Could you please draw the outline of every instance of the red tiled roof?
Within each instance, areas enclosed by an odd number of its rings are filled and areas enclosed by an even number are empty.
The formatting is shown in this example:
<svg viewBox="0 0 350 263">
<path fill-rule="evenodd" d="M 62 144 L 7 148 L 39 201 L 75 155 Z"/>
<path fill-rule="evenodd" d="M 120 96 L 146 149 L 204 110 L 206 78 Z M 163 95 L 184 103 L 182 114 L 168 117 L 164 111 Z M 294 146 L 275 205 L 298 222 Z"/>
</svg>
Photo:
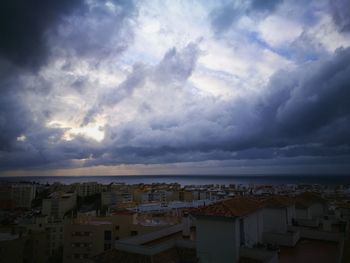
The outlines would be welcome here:
<svg viewBox="0 0 350 263">
<path fill-rule="evenodd" d="M 284 196 L 272 196 L 262 200 L 264 207 L 273 208 L 281 208 L 288 207 L 294 204 L 294 202 L 291 198 Z"/>
<path fill-rule="evenodd" d="M 244 197 L 235 197 L 237 198 L 229 199 L 225 200 L 211 205 L 192 210 L 191 214 L 195 216 L 213 216 L 226 217 L 228 218 L 244 216 L 248 214 L 252 213 L 258 210 L 263 207 L 262 202 L 256 199 Z"/>
</svg>

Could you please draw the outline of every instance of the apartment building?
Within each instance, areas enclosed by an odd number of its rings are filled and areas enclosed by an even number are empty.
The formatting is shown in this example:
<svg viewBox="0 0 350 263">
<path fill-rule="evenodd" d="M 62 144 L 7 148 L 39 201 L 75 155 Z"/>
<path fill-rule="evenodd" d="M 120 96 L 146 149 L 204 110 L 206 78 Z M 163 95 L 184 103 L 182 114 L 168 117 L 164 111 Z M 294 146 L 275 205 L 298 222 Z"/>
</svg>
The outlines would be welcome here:
<svg viewBox="0 0 350 263">
<path fill-rule="evenodd" d="M 96 182 L 86 182 L 78 184 L 77 189 L 78 196 L 84 197 L 93 195 L 101 193 L 102 189 L 102 186 Z"/>
<path fill-rule="evenodd" d="M 84 219 L 80 219 L 80 221 L 77 221 L 70 224 L 66 224 L 64 229 L 64 233 L 65 239 L 63 250 L 63 263 L 81 263 L 85 262 L 89 258 L 112 248 L 114 242 L 113 237 L 113 231 L 114 231 L 112 222 L 106 221 L 95 221 Z"/>
<path fill-rule="evenodd" d="M 101 192 L 101 205 L 103 206 L 118 205 L 123 204 L 127 204 L 133 202 L 133 196 L 130 192 L 126 191 L 117 191 L 114 190 L 110 191 Z"/>
<path fill-rule="evenodd" d="M 11 198 L 13 202 L 15 207 L 26 208 L 31 208 L 31 205 L 32 201 L 35 197 L 36 191 L 35 185 L 29 184 L 12 184 L 11 187 Z"/>
<path fill-rule="evenodd" d="M 42 208 L 42 214 L 45 215 L 50 216 L 48 217 L 52 220 L 53 219 L 57 220 L 58 219 L 62 219 L 67 212 L 75 208 L 76 206 L 76 201 L 77 197 L 75 192 L 67 193 L 57 192 L 53 192 L 48 199 L 43 199 Z"/>
</svg>

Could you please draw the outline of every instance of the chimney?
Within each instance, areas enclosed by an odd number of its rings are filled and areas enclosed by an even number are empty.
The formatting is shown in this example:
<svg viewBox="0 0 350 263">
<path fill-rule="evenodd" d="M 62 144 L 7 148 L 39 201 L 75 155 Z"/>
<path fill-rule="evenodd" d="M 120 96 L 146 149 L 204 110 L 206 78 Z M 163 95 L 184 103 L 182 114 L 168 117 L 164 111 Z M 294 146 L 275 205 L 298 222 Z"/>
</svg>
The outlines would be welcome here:
<svg viewBox="0 0 350 263">
<path fill-rule="evenodd" d="M 182 234 L 183 238 L 189 239 L 190 237 L 190 230 L 191 224 L 189 214 L 186 210 L 183 215 L 182 222 Z"/>
</svg>

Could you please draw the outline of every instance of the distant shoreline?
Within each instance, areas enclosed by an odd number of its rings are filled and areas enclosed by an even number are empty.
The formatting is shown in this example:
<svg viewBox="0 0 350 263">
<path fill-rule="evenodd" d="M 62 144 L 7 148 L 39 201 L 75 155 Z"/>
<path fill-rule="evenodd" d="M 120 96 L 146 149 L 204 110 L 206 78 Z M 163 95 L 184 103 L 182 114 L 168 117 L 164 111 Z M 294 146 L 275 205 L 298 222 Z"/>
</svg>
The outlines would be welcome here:
<svg viewBox="0 0 350 263">
<path fill-rule="evenodd" d="M 335 185 L 350 185 L 350 175 L 335 174 L 331 175 L 322 174 L 318 175 L 314 174 L 298 175 L 285 174 L 273 175 L 262 174 L 258 175 L 253 175 L 248 175 L 132 175 L 119 175 L 115 176 L 111 175 L 103 176 L 51 176 L 14 176 L 0 177 L 0 182 L 8 181 L 9 182 L 37 182 L 43 184 L 47 183 L 51 184 L 55 182 L 59 182 L 65 184 L 69 184 L 83 182 L 89 182 L 94 181 L 102 184 L 119 183 L 133 184 L 172 183 L 178 183 L 182 185 L 190 185 L 227 184 L 241 184 L 245 185 L 254 184 L 268 184 L 272 185 L 293 184 L 312 184 Z"/>
</svg>

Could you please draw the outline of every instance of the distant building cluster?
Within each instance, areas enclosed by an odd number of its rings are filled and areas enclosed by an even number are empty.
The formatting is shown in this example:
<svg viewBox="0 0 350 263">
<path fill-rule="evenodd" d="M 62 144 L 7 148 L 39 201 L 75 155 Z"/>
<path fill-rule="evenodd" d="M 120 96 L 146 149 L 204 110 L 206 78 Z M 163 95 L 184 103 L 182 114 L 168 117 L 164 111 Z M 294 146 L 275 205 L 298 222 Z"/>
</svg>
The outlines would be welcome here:
<svg viewBox="0 0 350 263">
<path fill-rule="evenodd" d="M 195 262 L 206 263 L 263 262 L 268 263 L 306 262 L 311 253 L 314 258 L 309 262 L 349 262 L 350 188 L 341 186 L 301 185 L 296 184 L 275 186 L 267 185 L 198 185 L 184 186 L 174 183 L 135 184 L 113 183 L 105 185 L 96 182 L 78 183 L 67 185 L 58 183 L 50 184 L 2 182 L 0 186 L 0 262 L 27 263 L 48 263 L 53 262 L 72 263 L 161 262 L 186 263 Z"/>
</svg>

